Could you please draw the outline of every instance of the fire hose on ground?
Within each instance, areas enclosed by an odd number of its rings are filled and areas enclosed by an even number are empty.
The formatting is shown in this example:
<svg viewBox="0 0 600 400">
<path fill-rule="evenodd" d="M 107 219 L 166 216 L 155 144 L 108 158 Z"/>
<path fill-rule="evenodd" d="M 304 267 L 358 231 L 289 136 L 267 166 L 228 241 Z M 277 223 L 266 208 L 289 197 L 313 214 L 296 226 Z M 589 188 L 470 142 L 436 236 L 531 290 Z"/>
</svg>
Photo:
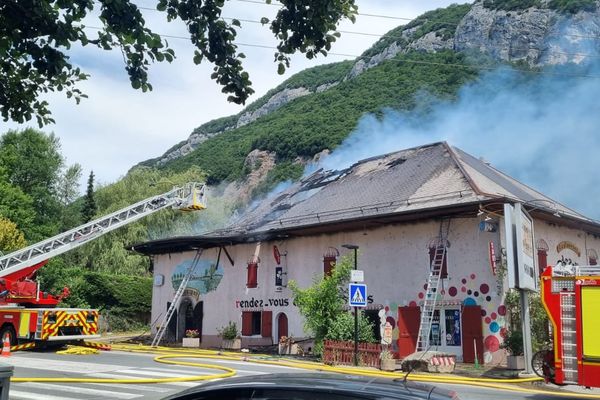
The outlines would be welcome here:
<svg viewBox="0 0 600 400">
<path fill-rule="evenodd" d="M 225 371 L 219 374 L 165 378 L 118 379 L 96 378 L 59 378 L 15 377 L 11 378 L 11 382 L 44 382 L 67 383 L 103 383 L 142 384 L 203 381 L 230 377 L 236 374 L 235 369 L 213 364 L 206 364 L 173 359 L 207 359 L 237 361 L 242 361 L 266 365 L 282 366 L 316 371 L 395 379 L 405 379 L 405 373 L 387 372 L 361 368 L 337 367 L 314 362 L 284 359 L 275 359 L 271 356 L 255 354 L 251 357 L 232 352 L 223 352 L 211 350 L 191 349 L 178 349 L 163 347 L 154 347 L 138 345 L 112 345 L 113 350 L 138 353 L 158 354 L 153 361 L 167 364 L 188 366 L 206 369 L 212 369 Z M 539 394 L 563 397 L 589 399 L 600 399 L 600 395 L 560 392 L 509 385 L 541 381 L 539 377 L 503 379 L 463 377 L 443 375 L 437 376 L 421 374 L 409 374 L 407 380 L 430 383 L 457 384 L 532 394 Z"/>
</svg>

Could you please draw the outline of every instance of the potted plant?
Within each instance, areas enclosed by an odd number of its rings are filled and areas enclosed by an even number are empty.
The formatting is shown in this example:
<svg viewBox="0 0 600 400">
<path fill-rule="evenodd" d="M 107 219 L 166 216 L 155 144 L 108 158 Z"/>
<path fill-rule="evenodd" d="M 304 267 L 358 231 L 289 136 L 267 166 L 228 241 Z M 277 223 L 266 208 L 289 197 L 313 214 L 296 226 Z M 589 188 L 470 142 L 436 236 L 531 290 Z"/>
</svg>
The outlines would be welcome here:
<svg viewBox="0 0 600 400">
<path fill-rule="evenodd" d="M 185 337 L 183 338 L 182 345 L 184 347 L 199 347 L 200 345 L 200 333 L 198 330 L 194 329 L 189 329 L 185 331 Z"/>
<path fill-rule="evenodd" d="M 241 339 L 239 333 L 236 322 L 230 321 L 227 326 L 217 329 L 219 335 L 222 339 L 222 348 L 226 349 L 230 349 L 237 350 L 241 349 Z"/>
<path fill-rule="evenodd" d="M 522 332 L 518 330 L 509 330 L 507 334 L 501 347 L 505 349 L 508 353 L 507 358 L 507 368 L 517 370 L 521 370 L 525 368 L 523 341 Z"/>
<path fill-rule="evenodd" d="M 383 371 L 394 371 L 396 368 L 396 361 L 394 357 L 393 353 L 388 350 L 382 350 L 380 354 L 380 369 Z"/>
</svg>

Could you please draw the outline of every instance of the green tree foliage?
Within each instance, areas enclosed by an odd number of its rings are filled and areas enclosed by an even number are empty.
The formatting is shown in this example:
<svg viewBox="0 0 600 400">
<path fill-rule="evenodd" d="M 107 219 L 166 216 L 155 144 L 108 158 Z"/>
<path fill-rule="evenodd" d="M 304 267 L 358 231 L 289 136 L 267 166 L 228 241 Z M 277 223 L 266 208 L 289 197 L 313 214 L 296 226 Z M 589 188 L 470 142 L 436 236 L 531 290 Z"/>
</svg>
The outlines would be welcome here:
<svg viewBox="0 0 600 400">
<path fill-rule="evenodd" d="M 471 4 L 453 4 L 445 8 L 441 8 L 427 12 L 415 19 L 405 26 L 405 30 L 411 29 L 417 27 L 411 39 L 416 40 L 431 32 L 436 32 L 436 35 L 448 39 L 454 36 L 457 27 L 462 18 L 471 10 Z"/>
<path fill-rule="evenodd" d="M 37 241 L 55 234 L 59 226 L 60 215 L 61 211 L 56 189 L 59 178 L 59 173 L 63 164 L 63 159 L 60 153 L 60 146 L 58 138 L 52 134 L 48 135 L 34 129 L 28 128 L 20 131 L 10 130 L 0 138 L 0 166 L 5 172 L 6 180 L 11 186 L 16 187 L 32 200 L 35 211 L 32 226 L 23 230 L 28 240 Z"/>
<path fill-rule="evenodd" d="M 249 124 L 236 129 L 232 129 L 205 141 L 189 154 L 165 164 L 162 168 L 182 171 L 195 164 L 207 172 L 209 183 L 238 179 L 243 176 L 245 156 L 254 149 L 268 150 L 277 153 L 278 162 L 292 162 L 298 157 L 311 157 L 324 149 L 333 149 L 340 144 L 355 127 L 360 118 L 366 113 L 381 114 L 383 109 L 412 110 L 417 106 L 416 94 L 424 91 L 431 94 L 430 101 L 435 98 L 452 99 L 462 85 L 478 77 L 478 70 L 469 68 L 467 56 L 449 51 L 444 51 L 433 54 L 413 53 L 400 55 L 364 72 L 352 80 L 343 81 L 329 90 L 296 99 L 277 110 Z M 466 68 L 457 68 L 453 65 L 443 64 L 463 64 Z"/>
<path fill-rule="evenodd" d="M 93 171 L 91 171 L 88 178 L 87 185 L 86 193 L 84 197 L 83 205 L 82 210 L 82 218 L 84 223 L 91 221 L 95 216 L 97 212 L 97 207 L 95 199 L 94 190 L 94 175 Z"/>
<path fill-rule="evenodd" d="M 329 330 L 324 339 L 344 341 L 354 341 L 354 317 L 352 313 L 344 312 L 337 316 L 331 325 Z M 360 311 L 358 317 L 358 338 L 359 342 L 365 342 L 372 343 L 376 342 L 372 324 L 365 315 L 364 312 Z"/>
<path fill-rule="evenodd" d="M 33 204 L 33 199 L 22 191 L 21 189 L 12 185 L 8 182 L 6 177 L 2 172 L 2 168 L 0 165 L 0 217 L 3 217 L 15 223 L 18 229 L 26 234 L 27 237 L 31 237 L 34 230 L 34 221 L 36 213 Z"/>
<path fill-rule="evenodd" d="M 153 89 L 148 79 L 148 66 L 154 62 L 172 61 L 176 55 L 161 36 L 148 28 L 138 5 L 131 0 L 4 0 L 0 6 L 0 82 L 0 112 L 5 120 L 12 119 L 20 123 L 35 118 L 40 126 L 53 122 L 47 101 L 39 98 L 41 94 L 51 91 L 63 91 L 78 102 L 85 96 L 76 85 L 89 77 L 70 62 L 69 52 L 73 45 L 92 46 L 105 50 L 119 49 L 123 56 L 126 70 L 133 88 L 147 91 Z M 248 74 L 242 66 L 243 53 L 239 52 L 236 44 L 237 30 L 242 26 L 239 20 L 226 21 L 220 16 L 226 1 L 168 0 L 154 0 L 156 10 L 165 13 L 168 21 L 179 20 L 187 27 L 191 42 L 195 47 L 193 62 L 199 65 L 204 59 L 214 65 L 212 77 L 228 95 L 228 100 L 237 103 L 244 103 L 253 92 Z M 267 24 L 278 41 L 275 57 L 280 74 L 290 65 L 290 55 L 298 51 L 310 58 L 327 54 L 339 34 L 336 30 L 338 23 L 346 18 L 353 21 L 358 10 L 353 0 L 281 0 L 282 5 L 272 22 L 263 17 L 262 23 Z M 81 22 L 89 20 L 97 15 L 99 31 L 91 31 Z"/>
<path fill-rule="evenodd" d="M 81 220 L 80 213 L 77 206 L 80 204 L 73 204 L 79 196 L 80 181 L 82 173 L 82 169 L 81 165 L 77 163 L 68 167 L 60 174 L 57 189 L 57 194 L 59 201 L 62 206 L 62 214 L 60 231 L 64 231 L 81 224 Z"/>
<path fill-rule="evenodd" d="M 306 331 L 310 332 L 314 335 L 316 352 L 322 346 L 322 342 L 327 336 L 336 322 L 340 325 L 339 316 L 346 313 L 343 309 L 346 302 L 347 292 L 347 287 L 353 263 L 351 257 L 343 257 L 341 261 L 337 264 L 330 276 L 315 277 L 313 281 L 313 285 L 302 290 L 295 281 L 290 281 L 288 285 L 293 294 L 295 304 L 304 318 L 304 326 Z"/>
<path fill-rule="evenodd" d="M 5 254 L 17 250 L 26 246 L 26 242 L 23 233 L 19 231 L 15 223 L 7 219 L 0 217 L 0 254 L 4 253 Z"/>
<path fill-rule="evenodd" d="M 529 293 L 529 306 L 532 340 L 533 352 L 546 348 L 549 341 L 549 320 L 542 304 L 539 293 Z M 522 354 L 522 323 L 519 292 L 515 290 L 511 290 L 506 297 L 505 302 L 510 320 L 509 339 L 505 347 L 508 348 L 517 355 Z M 518 347 L 519 341 L 521 339 L 521 347 Z M 508 346 L 514 346 L 514 348 Z"/>
</svg>

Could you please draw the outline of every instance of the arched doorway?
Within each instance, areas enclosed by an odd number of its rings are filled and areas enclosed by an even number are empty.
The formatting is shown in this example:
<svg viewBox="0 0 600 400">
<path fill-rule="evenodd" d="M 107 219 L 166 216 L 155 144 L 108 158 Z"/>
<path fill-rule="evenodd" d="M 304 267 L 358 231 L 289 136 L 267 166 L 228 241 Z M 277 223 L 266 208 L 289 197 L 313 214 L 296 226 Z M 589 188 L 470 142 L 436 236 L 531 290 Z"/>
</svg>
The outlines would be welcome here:
<svg viewBox="0 0 600 400">
<path fill-rule="evenodd" d="M 288 319 L 285 313 L 280 313 L 277 318 L 277 322 L 278 330 L 277 336 L 278 342 L 281 337 L 285 336 L 289 336 L 288 333 Z"/>
<path fill-rule="evenodd" d="M 192 329 L 197 329 L 200 335 L 200 339 L 202 340 L 202 336 L 203 308 L 203 302 L 199 301 L 194 308 L 193 313 L 193 327 Z"/>
<path fill-rule="evenodd" d="M 177 333 L 178 327 L 178 310 L 175 310 L 168 323 L 168 327 L 167 334 L 165 339 L 170 342 L 174 342 L 177 341 L 178 331 Z M 167 303 L 167 309 L 166 307 L 165 313 L 167 312 L 171 305 L 171 301 Z"/>
<path fill-rule="evenodd" d="M 190 327 L 193 321 L 193 309 L 192 300 L 188 298 L 183 298 L 180 303 L 177 321 L 177 336 L 176 341 L 181 341 L 185 334 L 186 330 L 195 328 Z"/>
</svg>

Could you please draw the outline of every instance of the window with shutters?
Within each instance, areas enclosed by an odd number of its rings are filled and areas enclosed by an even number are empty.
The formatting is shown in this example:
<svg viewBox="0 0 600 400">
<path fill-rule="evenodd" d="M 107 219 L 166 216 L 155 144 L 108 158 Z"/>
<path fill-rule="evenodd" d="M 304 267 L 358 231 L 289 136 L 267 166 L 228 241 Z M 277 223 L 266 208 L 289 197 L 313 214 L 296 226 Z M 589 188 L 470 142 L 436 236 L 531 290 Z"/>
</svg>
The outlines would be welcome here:
<svg viewBox="0 0 600 400">
<path fill-rule="evenodd" d="M 263 337 L 272 337 L 272 311 L 244 311 L 242 314 L 242 336 L 249 336 L 260 335 Z"/>
<path fill-rule="evenodd" d="M 258 257 L 254 256 L 249 260 L 248 259 L 247 268 L 247 288 L 257 288 L 258 267 L 260 260 Z"/>
<path fill-rule="evenodd" d="M 323 255 L 323 262 L 324 276 L 329 276 L 333 270 L 336 264 L 339 255 L 339 251 L 334 247 L 329 247 Z"/>
<path fill-rule="evenodd" d="M 588 260 L 588 264 L 591 265 L 598 265 L 598 255 L 595 249 L 588 249 L 587 252 Z"/>
</svg>

